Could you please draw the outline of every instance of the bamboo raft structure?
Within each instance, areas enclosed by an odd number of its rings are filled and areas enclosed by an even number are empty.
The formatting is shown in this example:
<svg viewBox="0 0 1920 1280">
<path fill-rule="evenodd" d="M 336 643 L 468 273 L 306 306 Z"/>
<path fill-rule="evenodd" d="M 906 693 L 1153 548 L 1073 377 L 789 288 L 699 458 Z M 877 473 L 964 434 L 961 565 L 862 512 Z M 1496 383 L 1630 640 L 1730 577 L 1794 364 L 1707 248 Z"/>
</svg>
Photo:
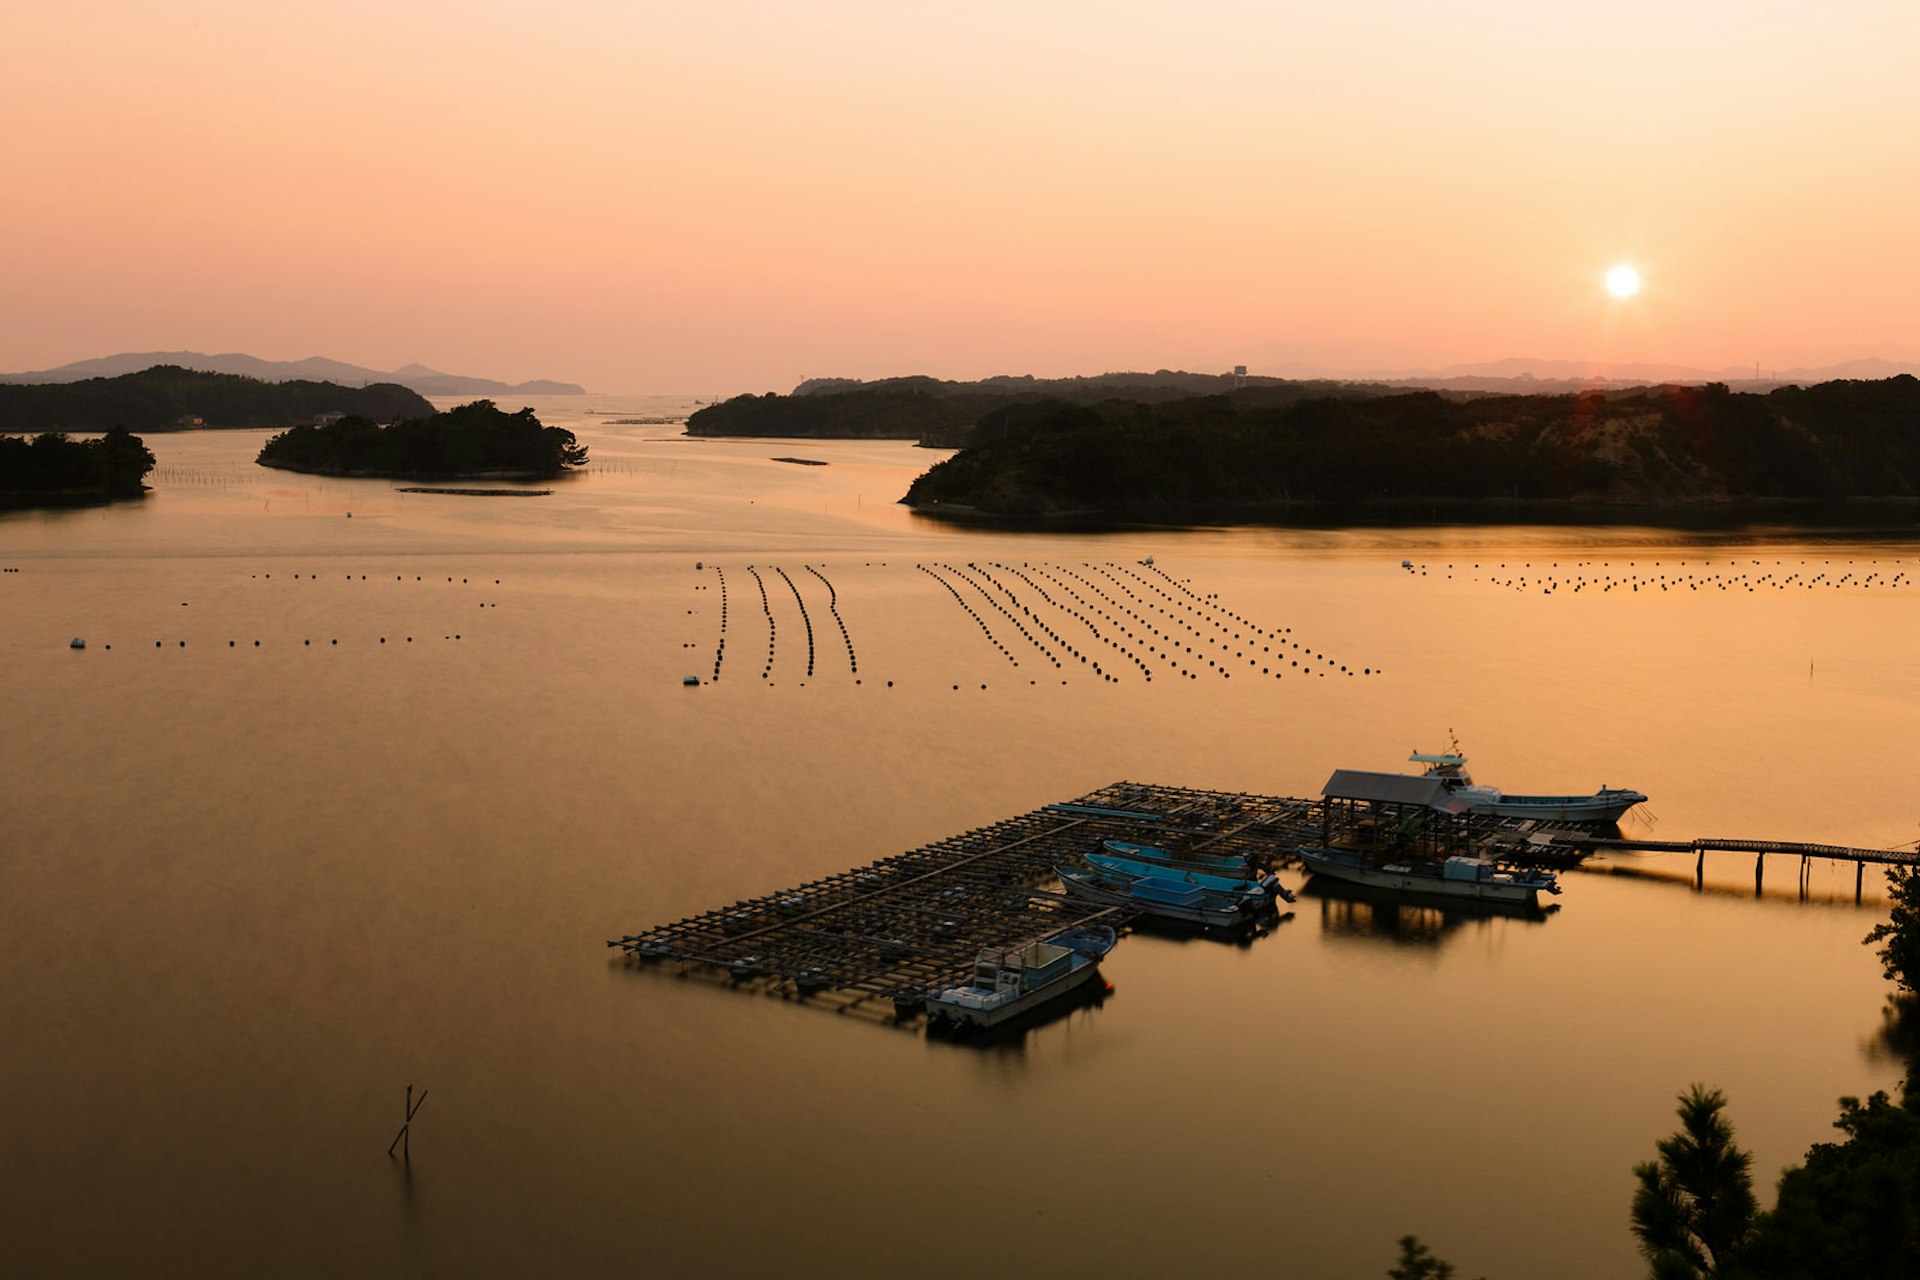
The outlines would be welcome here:
<svg viewBox="0 0 1920 1280">
<path fill-rule="evenodd" d="M 1300 865 L 1296 849 L 1320 842 L 1325 801 L 1124 782 L 788 889 L 741 901 L 606 942 L 632 964 L 674 963 L 699 967 L 723 979 L 799 995 L 841 1011 L 885 1009 L 907 1017 L 918 1013 L 926 993 L 966 982 L 980 949 L 1013 949 L 1067 928 L 1100 923 L 1123 929 L 1136 918 L 1132 910 L 1087 903 L 1055 891 L 1057 866 L 1080 867 L 1109 839 L 1174 851 L 1236 856 L 1263 870 Z M 1464 842 L 1478 853 L 1506 866 L 1571 866 L 1600 849 L 1696 852 L 1744 852 L 1756 855 L 1756 873 L 1767 854 L 1801 856 L 1803 885 L 1809 858 L 1914 865 L 1920 858 L 1913 850 L 1880 850 L 1748 840 L 1638 841 L 1620 837 L 1615 827 L 1480 815 L 1463 818 Z"/>
<path fill-rule="evenodd" d="M 903 1014 L 917 1013 L 925 993 L 965 982 L 982 947 L 1011 948 L 1080 924 L 1126 926 L 1134 912 L 1080 901 L 1041 886 L 1056 882 L 1056 866 L 1078 866 L 1107 839 L 1243 857 L 1267 868 L 1286 856 L 1317 802 L 1119 782 L 1068 803 L 1052 805 L 793 888 L 738 902 L 606 943 L 636 962 L 671 961 L 701 966 L 737 980 L 781 986 L 842 1009 L 883 1001 Z"/>
</svg>

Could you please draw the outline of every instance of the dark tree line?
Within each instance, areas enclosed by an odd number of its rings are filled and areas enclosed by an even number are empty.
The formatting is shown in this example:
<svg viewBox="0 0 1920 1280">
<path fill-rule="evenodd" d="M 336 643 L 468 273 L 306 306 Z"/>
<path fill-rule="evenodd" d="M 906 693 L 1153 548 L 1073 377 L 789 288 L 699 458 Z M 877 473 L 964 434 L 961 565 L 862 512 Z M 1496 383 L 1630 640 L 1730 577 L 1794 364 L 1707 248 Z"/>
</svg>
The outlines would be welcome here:
<svg viewBox="0 0 1920 1280">
<path fill-rule="evenodd" d="M 132 431 L 160 432 L 192 425 L 192 418 L 209 427 L 280 427 L 332 413 L 354 414 L 382 421 L 433 413 L 431 402 L 409 389 L 392 383 L 353 388 L 312 381 L 271 382 L 243 376 L 197 371 L 162 365 L 132 374 L 64 383 L 0 384 L 0 431 L 95 431 L 121 425 Z"/>
<path fill-rule="evenodd" d="M 1248 410 L 1333 395 L 1361 397 L 1387 395 L 1387 388 L 1357 384 L 1257 379 L 1235 390 L 1232 376 L 1199 375 L 1161 371 L 1150 374 L 1119 373 L 1077 378 L 996 377 L 975 382 L 952 382 L 923 377 L 894 378 L 871 383 L 831 379 L 812 380 L 790 394 L 743 395 L 696 411 L 688 421 L 688 435 L 911 439 L 935 447 L 962 447 L 977 439 L 977 425 L 1002 411 L 1040 404 L 1156 404 L 1214 395 Z"/>
<path fill-rule="evenodd" d="M 1095 406 L 1048 402 L 1004 407 L 980 420 L 970 446 L 917 479 L 906 500 L 913 504 L 958 503 L 1005 515 L 1084 510 L 1116 516 L 1316 503 L 1559 501 L 1651 502 L 1696 499 L 1834 499 L 1920 496 L 1920 380 L 1904 375 L 1876 382 L 1836 382 L 1763 394 L 1731 393 L 1724 385 L 1661 388 L 1623 394 L 1450 398 L 1430 392 L 1374 397 L 1317 398 L 1279 406 L 1239 397 L 1199 397 L 1159 404 L 1109 402 Z"/>
<path fill-rule="evenodd" d="M 82 500 L 140 496 L 144 488 L 142 481 L 156 461 L 140 438 L 116 427 L 98 439 L 76 440 L 59 433 L 42 434 L 31 439 L 17 436 L 0 436 L 0 502 L 10 505 L 32 505 L 44 500 Z"/>
<path fill-rule="evenodd" d="M 323 426 L 303 425 L 275 435 L 266 442 L 256 460 L 262 465 L 312 473 L 410 478 L 447 478 L 490 474 L 547 478 L 587 463 L 587 451 L 566 428 L 543 426 L 529 407 L 510 414 L 484 399 L 427 417 L 412 418 L 383 427 L 364 417 L 348 417 Z"/>
</svg>

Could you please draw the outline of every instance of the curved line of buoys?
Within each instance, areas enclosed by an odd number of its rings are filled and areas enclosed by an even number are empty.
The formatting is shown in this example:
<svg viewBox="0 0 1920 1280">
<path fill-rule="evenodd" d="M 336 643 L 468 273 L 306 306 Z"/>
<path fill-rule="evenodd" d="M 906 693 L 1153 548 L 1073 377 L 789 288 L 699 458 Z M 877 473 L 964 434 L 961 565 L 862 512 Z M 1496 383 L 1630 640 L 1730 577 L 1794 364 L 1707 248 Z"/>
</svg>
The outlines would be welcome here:
<svg viewBox="0 0 1920 1280">
<path fill-rule="evenodd" d="M 815 663 L 815 646 L 810 617 L 798 588 L 784 570 L 777 565 L 772 568 L 782 578 L 792 593 L 799 608 L 806 635 L 808 656 L 806 673 L 810 678 L 813 674 Z"/>
<path fill-rule="evenodd" d="M 766 664 L 762 672 L 763 680 L 769 678 L 774 659 L 777 634 L 777 628 L 764 582 L 756 568 L 750 565 L 746 570 L 754 579 L 759 589 L 763 610 L 769 629 L 768 647 Z"/>
<path fill-rule="evenodd" d="M 805 570 L 811 573 L 825 585 L 829 592 L 828 608 L 841 634 L 848 654 L 850 673 L 857 676 L 858 668 L 857 657 L 845 622 L 837 609 L 837 592 L 832 582 L 816 568 L 806 564 Z"/>
</svg>

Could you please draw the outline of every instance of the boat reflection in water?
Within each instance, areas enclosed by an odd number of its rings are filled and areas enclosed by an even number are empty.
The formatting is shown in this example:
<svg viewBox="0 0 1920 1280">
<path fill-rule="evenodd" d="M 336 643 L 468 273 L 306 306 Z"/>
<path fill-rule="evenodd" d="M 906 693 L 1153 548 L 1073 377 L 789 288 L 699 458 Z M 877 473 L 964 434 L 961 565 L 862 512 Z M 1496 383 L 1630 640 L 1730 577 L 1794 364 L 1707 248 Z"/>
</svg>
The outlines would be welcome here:
<svg viewBox="0 0 1920 1280">
<path fill-rule="evenodd" d="M 1560 909 L 1559 904 L 1504 903 L 1464 899 L 1434 900 L 1414 899 L 1401 892 L 1349 883 L 1318 875 L 1309 878 L 1300 893 L 1303 903 L 1318 904 L 1323 934 L 1364 937 L 1412 945 L 1437 945 L 1462 927 L 1492 919 L 1509 919 L 1527 923 L 1543 923 Z"/>
</svg>

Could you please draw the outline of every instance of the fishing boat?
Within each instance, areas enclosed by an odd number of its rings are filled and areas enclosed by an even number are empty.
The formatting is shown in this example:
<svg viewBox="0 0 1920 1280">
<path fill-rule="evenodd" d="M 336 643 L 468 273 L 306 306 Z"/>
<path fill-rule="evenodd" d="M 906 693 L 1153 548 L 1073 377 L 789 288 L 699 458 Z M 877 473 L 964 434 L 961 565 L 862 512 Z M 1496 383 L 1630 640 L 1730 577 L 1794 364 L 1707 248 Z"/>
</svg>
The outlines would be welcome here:
<svg viewBox="0 0 1920 1280">
<path fill-rule="evenodd" d="M 1603 787 L 1588 795 L 1509 795 L 1494 787 L 1475 784 L 1465 770 L 1466 758 L 1456 750 L 1443 753 L 1413 752 L 1408 759 L 1426 766 L 1425 775 L 1441 780 L 1453 796 L 1475 813 L 1566 822 L 1599 823 L 1617 822 L 1629 809 L 1649 799 L 1646 795 L 1632 789 Z"/>
<path fill-rule="evenodd" d="M 1175 866 L 1111 854 L 1089 854 L 1086 859 L 1088 866 L 1113 878 L 1153 878 L 1172 881 L 1231 896 L 1244 896 L 1256 902 L 1257 909 L 1268 909 L 1276 898 L 1266 885 L 1266 878 L 1244 875 L 1223 875 L 1185 869 Z"/>
<path fill-rule="evenodd" d="M 1542 869 L 1504 869 L 1483 858 L 1457 854 L 1437 859 L 1381 857 L 1362 850 L 1323 846 L 1302 846 L 1296 851 L 1309 871 L 1351 884 L 1424 896 L 1467 899 L 1481 902 L 1526 905 L 1537 904 L 1539 892 L 1557 894 L 1561 891 L 1555 875 Z"/>
<path fill-rule="evenodd" d="M 1260 870 L 1241 857 L 1192 851 L 1177 854 L 1161 848 L 1104 838 L 1102 848 L 1106 854 L 1184 872 L 1196 872 L 1257 884 L 1273 899 L 1293 900 L 1291 893 L 1284 889 L 1274 874 Z"/>
<path fill-rule="evenodd" d="M 1264 906 L 1264 894 L 1214 890 L 1162 876 L 1135 876 L 1097 870 L 1060 867 L 1055 868 L 1068 894 L 1103 905 L 1125 907 L 1159 918 L 1220 928 L 1234 928 L 1253 922 Z"/>
<path fill-rule="evenodd" d="M 993 1027 L 1073 991 L 1095 977 L 1099 956 L 1097 935 L 1090 931 L 1070 931 L 1074 937 L 1059 935 L 1014 949 L 984 948 L 977 954 L 970 982 L 926 994 L 923 1005 L 930 1021 L 982 1028 Z M 1113 932 L 1108 929 L 1106 947 L 1111 949 Z"/>
</svg>

